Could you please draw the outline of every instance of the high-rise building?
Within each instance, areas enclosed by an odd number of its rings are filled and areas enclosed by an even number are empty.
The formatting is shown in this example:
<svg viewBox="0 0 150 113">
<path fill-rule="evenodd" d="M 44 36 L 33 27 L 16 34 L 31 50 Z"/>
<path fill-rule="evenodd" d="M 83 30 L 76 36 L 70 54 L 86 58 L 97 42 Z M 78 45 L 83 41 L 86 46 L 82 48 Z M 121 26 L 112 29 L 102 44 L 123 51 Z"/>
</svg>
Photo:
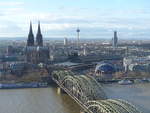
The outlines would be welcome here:
<svg viewBox="0 0 150 113">
<path fill-rule="evenodd" d="M 7 55 L 10 56 L 14 54 L 14 51 L 13 46 L 10 45 L 8 46 L 6 52 L 7 50 Z"/>
<path fill-rule="evenodd" d="M 30 21 L 30 27 L 27 41 L 27 46 L 34 46 L 34 37 L 32 27 L 32 23 Z"/>
<path fill-rule="evenodd" d="M 87 54 L 87 46 L 88 45 L 84 44 L 83 51 L 83 55 L 86 56 Z"/>
<path fill-rule="evenodd" d="M 66 38 L 64 38 L 64 46 L 67 46 L 68 44 L 68 39 Z"/>
<path fill-rule="evenodd" d="M 114 36 L 112 40 L 112 45 L 113 47 L 117 47 L 118 42 L 117 31 L 114 31 Z"/>
</svg>

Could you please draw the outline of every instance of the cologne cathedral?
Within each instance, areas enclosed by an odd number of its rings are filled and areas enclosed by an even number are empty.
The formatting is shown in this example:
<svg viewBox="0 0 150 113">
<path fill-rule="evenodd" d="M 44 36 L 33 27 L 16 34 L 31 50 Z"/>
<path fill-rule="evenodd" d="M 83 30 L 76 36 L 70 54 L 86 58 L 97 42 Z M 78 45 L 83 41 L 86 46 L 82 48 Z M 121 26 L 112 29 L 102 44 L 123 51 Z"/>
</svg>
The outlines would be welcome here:
<svg viewBox="0 0 150 113">
<path fill-rule="evenodd" d="M 32 23 L 30 23 L 30 27 L 27 41 L 26 50 L 26 62 L 34 64 L 44 63 L 48 63 L 47 62 L 49 58 L 49 48 L 43 45 L 43 37 L 41 32 L 40 23 L 39 21 L 38 26 L 38 28 L 36 36 L 36 40 L 35 41 L 34 36 L 32 28 Z"/>
</svg>

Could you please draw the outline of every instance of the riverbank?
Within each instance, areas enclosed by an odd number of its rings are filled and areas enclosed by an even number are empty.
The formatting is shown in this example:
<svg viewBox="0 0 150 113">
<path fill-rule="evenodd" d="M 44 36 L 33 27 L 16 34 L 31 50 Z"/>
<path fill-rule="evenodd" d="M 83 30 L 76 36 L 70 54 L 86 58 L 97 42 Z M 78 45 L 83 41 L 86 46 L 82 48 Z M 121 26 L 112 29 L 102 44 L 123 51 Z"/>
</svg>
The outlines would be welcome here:
<svg viewBox="0 0 150 113">
<path fill-rule="evenodd" d="M 47 82 L 32 82 L 28 83 L 0 83 L 0 89 L 14 89 L 27 88 L 45 88 L 49 86 Z"/>
<path fill-rule="evenodd" d="M 150 83 L 150 78 L 129 78 L 115 79 L 105 79 L 101 80 L 101 79 L 95 77 L 95 78 L 99 83 L 108 84 L 116 83 L 116 84 L 120 82 L 121 81 L 129 81 L 133 84 L 146 83 Z"/>
</svg>

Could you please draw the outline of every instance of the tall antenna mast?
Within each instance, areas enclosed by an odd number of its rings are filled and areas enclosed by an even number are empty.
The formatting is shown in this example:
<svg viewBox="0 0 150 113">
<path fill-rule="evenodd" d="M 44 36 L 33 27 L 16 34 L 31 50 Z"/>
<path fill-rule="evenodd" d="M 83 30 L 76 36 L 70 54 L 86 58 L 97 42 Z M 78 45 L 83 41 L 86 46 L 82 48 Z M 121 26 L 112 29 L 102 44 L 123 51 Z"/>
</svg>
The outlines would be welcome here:
<svg viewBox="0 0 150 113">
<path fill-rule="evenodd" d="M 79 39 L 80 37 L 80 29 L 78 27 L 76 31 L 77 33 L 77 45 L 79 49 L 79 45 L 80 41 Z"/>
</svg>

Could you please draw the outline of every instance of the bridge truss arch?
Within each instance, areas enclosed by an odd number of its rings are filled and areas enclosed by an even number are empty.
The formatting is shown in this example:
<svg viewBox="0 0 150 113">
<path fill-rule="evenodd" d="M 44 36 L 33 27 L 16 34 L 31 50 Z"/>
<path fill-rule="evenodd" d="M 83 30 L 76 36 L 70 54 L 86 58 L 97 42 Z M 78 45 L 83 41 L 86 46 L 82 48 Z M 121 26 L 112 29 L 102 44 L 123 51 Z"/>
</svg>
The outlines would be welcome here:
<svg viewBox="0 0 150 113">
<path fill-rule="evenodd" d="M 59 82 L 61 86 L 63 86 L 73 93 L 73 95 L 77 96 L 77 97 L 82 99 L 83 102 L 87 102 L 89 100 L 106 99 L 106 96 L 103 90 L 103 89 L 99 83 L 97 83 L 97 81 L 90 76 L 81 75 L 77 75 L 75 76 L 72 72 L 68 71 L 55 71 L 57 72 L 53 72 L 52 77 L 54 79 Z"/>
<path fill-rule="evenodd" d="M 142 113 L 138 110 L 137 109 L 137 108 L 129 103 L 123 100 L 117 99 L 107 99 L 105 100 L 88 101 L 86 104 L 86 105 L 88 109 L 89 110 L 93 112 L 94 113 Z"/>
<path fill-rule="evenodd" d="M 68 76 L 64 77 L 64 78 L 61 84 L 65 86 L 67 88 L 69 89 L 67 90 L 73 90 L 75 94 L 76 93 L 80 94 L 80 96 L 82 96 L 82 99 L 83 97 L 87 99 L 85 100 L 91 100 L 102 99 L 106 99 L 106 96 L 104 92 L 103 91 L 102 86 L 101 88 L 100 84 L 96 83 L 96 81 L 91 77 L 83 75 L 79 75 L 81 76 Z"/>
</svg>

